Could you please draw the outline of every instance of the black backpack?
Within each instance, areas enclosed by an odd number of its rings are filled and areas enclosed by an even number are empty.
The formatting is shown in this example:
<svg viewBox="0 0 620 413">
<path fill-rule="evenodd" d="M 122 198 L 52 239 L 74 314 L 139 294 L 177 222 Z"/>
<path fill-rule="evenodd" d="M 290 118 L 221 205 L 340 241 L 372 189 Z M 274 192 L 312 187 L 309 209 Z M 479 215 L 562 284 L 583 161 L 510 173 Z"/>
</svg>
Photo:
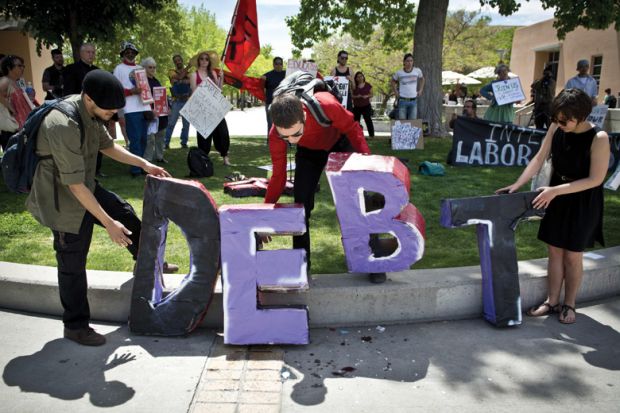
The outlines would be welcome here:
<svg viewBox="0 0 620 413">
<path fill-rule="evenodd" d="M 76 106 L 62 99 L 56 99 L 45 103 L 32 111 L 28 116 L 22 128 L 9 139 L 5 153 L 0 162 L 4 181 L 10 191 L 16 193 L 29 193 L 31 188 L 38 161 L 42 159 L 52 159 L 51 155 L 39 157 L 36 153 L 36 141 L 40 126 L 46 115 L 53 110 L 58 110 L 78 123 L 80 130 L 81 146 L 84 140 L 84 132 L 80 114 Z"/>
<path fill-rule="evenodd" d="M 333 81 L 325 81 L 316 78 L 307 72 L 298 71 L 291 74 L 284 79 L 274 91 L 273 96 L 274 98 L 280 95 L 287 94 L 294 94 L 301 99 L 302 103 L 305 105 L 316 120 L 321 126 L 326 127 L 331 126 L 331 121 L 325 114 L 318 101 L 314 96 L 314 92 L 326 91 L 332 94 L 339 101 L 343 100 L 339 92 Z"/>
<path fill-rule="evenodd" d="M 189 149 L 187 157 L 187 162 L 190 173 L 189 177 L 196 177 L 200 178 L 213 176 L 214 172 L 213 164 L 208 155 L 200 148 L 193 147 Z"/>
</svg>

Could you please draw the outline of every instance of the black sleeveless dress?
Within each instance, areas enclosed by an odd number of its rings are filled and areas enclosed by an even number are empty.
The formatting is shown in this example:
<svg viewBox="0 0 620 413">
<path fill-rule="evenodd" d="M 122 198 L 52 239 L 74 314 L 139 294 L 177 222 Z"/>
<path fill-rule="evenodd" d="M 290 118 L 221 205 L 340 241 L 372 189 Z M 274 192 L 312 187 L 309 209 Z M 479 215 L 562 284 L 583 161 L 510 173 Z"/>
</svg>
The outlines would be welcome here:
<svg viewBox="0 0 620 413">
<path fill-rule="evenodd" d="M 586 248 L 593 247 L 595 241 L 604 246 L 603 231 L 603 189 L 602 185 L 580 192 L 556 196 L 549 204 L 539 228 L 538 237 L 541 241 L 553 246 L 571 251 L 580 252 Z M 590 168 L 591 146 L 597 132 L 594 128 L 581 133 L 566 133 L 558 128 L 553 136 L 551 151 L 553 170 L 550 186 L 554 186 L 588 177 Z"/>
</svg>

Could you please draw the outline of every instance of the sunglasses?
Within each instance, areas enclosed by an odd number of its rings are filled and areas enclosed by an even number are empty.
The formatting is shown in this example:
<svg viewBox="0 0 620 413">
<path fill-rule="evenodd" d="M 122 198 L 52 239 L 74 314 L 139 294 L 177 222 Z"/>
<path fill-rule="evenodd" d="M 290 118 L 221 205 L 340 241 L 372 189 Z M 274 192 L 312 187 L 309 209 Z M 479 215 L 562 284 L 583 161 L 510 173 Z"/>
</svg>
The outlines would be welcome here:
<svg viewBox="0 0 620 413">
<path fill-rule="evenodd" d="M 209 60 L 209 58 L 207 57 L 200 57 L 199 60 Z"/>
<path fill-rule="evenodd" d="M 148 66 L 146 68 L 150 69 L 154 69 L 157 67 L 155 66 Z"/>
<path fill-rule="evenodd" d="M 296 132 L 290 135 L 283 135 L 278 132 L 276 128 L 276 130 L 280 139 L 287 141 L 289 139 L 287 138 L 293 137 L 295 138 L 300 137 L 303 135 L 305 123 L 302 123 L 302 124 L 299 130 Z"/>
</svg>

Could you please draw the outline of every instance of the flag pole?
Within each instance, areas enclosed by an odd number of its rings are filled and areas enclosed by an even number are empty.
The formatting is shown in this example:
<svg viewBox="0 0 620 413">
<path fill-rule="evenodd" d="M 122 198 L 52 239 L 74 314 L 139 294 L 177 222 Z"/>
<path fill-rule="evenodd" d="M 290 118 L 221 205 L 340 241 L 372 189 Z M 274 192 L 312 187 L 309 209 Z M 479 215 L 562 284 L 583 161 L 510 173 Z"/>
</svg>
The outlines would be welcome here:
<svg viewBox="0 0 620 413">
<path fill-rule="evenodd" d="M 234 12 L 231 21 L 231 26 L 228 33 L 221 59 L 222 63 L 225 64 L 224 61 L 225 61 L 226 51 L 228 47 L 232 31 L 234 28 L 234 24 L 238 13 L 239 5 L 242 0 L 238 0 L 236 4 Z"/>
</svg>

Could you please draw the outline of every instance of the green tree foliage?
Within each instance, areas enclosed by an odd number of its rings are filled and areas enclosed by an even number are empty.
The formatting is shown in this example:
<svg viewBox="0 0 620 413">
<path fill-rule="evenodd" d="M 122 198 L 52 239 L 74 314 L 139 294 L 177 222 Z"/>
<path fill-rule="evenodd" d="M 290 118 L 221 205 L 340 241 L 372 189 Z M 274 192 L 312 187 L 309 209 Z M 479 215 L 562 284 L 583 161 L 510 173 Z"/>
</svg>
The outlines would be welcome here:
<svg viewBox="0 0 620 413">
<path fill-rule="evenodd" d="M 85 41 L 99 41 L 110 37 L 111 28 L 124 25 L 129 26 L 134 22 L 139 9 L 143 8 L 155 10 L 174 0 L 136 0 L 132 1 L 120 0 L 97 1 L 89 0 L 67 0 L 57 1 L 35 0 L 0 0 L 0 15 L 9 18 L 25 20 L 24 30 L 37 40 L 37 52 L 41 51 L 42 46 L 55 46 L 64 44 L 65 40 L 69 41 L 72 47 L 74 57 L 79 58 L 79 46 Z"/>
<path fill-rule="evenodd" d="M 620 31 L 620 2 L 617 0 L 598 0 L 586 1 L 564 0 L 541 0 L 542 6 L 545 9 L 556 7 L 554 15 L 556 20 L 553 25 L 557 30 L 558 38 L 563 39 L 565 35 L 580 26 L 590 29 L 606 29 L 614 23 L 616 31 Z M 493 7 L 497 7 L 501 15 L 510 15 L 518 11 L 521 5 L 522 1 L 516 0 L 480 0 L 481 5 L 487 4 Z"/>
<path fill-rule="evenodd" d="M 448 13 L 446 21 L 443 46 L 443 70 L 450 70 L 466 74 L 481 67 L 497 65 L 499 56 L 495 51 L 500 49 L 505 50 L 504 62 L 509 64 L 510 54 L 515 27 L 490 26 L 490 17 L 481 16 L 479 11 L 471 11 L 459 10 Z"/>
</svg>

